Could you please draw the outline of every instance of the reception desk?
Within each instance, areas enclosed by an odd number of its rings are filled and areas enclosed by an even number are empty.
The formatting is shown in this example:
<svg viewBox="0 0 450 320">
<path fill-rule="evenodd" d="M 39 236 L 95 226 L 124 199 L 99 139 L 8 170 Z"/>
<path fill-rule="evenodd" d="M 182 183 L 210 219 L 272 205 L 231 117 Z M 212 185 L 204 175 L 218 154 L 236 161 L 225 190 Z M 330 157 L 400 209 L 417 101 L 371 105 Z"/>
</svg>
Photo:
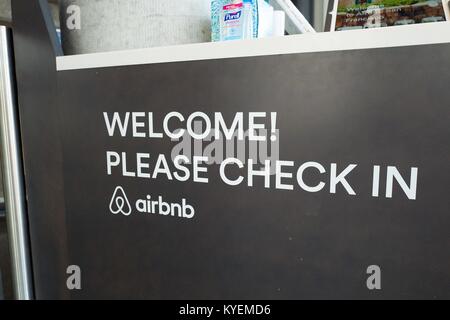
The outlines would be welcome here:
<svg viewBox="0 0 450 320">
<path fill-rule="evenodd" d="M 21 0 L 13 3 L 15 59 L 30 246 L 35 298 L 270 299 L 309 299 L 450 298 L 449 209 L 449 142 L 450 24 L 446 23 L 294 36 L 241 42 L 213 43 L 69 56 L 64 57 L 41 1 L 36 3 L 37 14 L 30 17 Z M 71 270 L 81 270 L 80 288 L 70 285 Z M 370 277 L 375 273 L 381 277 L 381 282 Z"/>
</svg>

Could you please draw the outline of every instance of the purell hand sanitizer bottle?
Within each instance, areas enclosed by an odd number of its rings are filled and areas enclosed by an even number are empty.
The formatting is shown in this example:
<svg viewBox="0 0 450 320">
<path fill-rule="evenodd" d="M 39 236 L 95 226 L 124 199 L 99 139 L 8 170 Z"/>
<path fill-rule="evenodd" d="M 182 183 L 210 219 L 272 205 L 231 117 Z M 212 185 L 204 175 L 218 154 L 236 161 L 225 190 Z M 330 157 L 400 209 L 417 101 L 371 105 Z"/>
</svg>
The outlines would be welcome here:
<svg viewBox="0 0 450 320">
<path fill-rule="evenodd" d="M 238 40 L 268 37 L 272 35 L 274 11 L 273 7 L 265 0 L 213 0 L 212 5 L 212 40 L 217 41 Z"/>
<path fill-rule="evenodd" d="M 223 6 L 220 14 L 220 25 L 221 41 L 234 40 L 238 40 L 242 39 L 243 31 L 244 3 L 240 0 L 230 3 Z"/>
<path fill-rule="evenodd" d="M 212 41 L 219 41 L 236 40 L 256 38 L 257 36 L 257 0 L 212 0 L 211 11 L 212 9 Z"/>
</svg>

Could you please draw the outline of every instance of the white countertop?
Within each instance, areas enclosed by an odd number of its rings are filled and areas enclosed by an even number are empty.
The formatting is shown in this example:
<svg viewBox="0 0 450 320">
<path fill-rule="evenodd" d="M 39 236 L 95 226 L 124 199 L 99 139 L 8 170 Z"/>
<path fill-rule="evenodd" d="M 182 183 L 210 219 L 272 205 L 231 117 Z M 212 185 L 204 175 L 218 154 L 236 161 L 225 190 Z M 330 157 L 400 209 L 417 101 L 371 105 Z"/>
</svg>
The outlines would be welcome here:
<svg viewBox="0 0 450 320">
<path fill-rule="evenodd" d="M 309 34 L 251 40 L 193 44 L 165 47 L 119 51 L 58 57 L 57 56 L 57 71 L 80 69 L 109 67 L 173 62 L 231 58 L 287 54 L 351 50 L 422 45 L 446 43 L 450 43 L 450 22 L 438 22 L 434 23 L 400 26 L 369 29 Z"/>
</svg>

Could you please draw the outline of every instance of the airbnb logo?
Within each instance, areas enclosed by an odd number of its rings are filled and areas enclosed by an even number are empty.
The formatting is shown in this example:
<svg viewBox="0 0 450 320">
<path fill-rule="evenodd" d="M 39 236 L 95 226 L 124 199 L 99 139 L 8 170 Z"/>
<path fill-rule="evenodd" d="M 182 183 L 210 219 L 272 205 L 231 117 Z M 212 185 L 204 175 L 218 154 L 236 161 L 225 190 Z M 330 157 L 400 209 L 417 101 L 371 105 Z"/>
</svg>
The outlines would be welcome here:
<svg viewBox="0 0 450 320">
<path fill-rule="evenodd" d="M 117 186 L 115 190 L 111 199 L 109 207 L 111 213 L 116 214 L 120 213 L 126 216 L 130 215 L 132 210 L 128 199 L 125 193 L 123 188 L 121 186 Z"/>
<path fill-rule="evenodd" d="M 134 202 L 135 212 L 138 214 L 148 214 L 178 218 L 191 219 L 195 217 L 195 210 L 193 206 L 189 204 L 184 197 L 180 202 L 166 202 L 161 195 L 153 198 L 148 194 L 145 198 L 138 199 Z M 116 215 L 120 213 L 125 216 L 130 216 L 133 210 L 123 188 L 118 185 L 115 189 L 110 202 L 109 207 L 112 214 Z"/>
</svg>

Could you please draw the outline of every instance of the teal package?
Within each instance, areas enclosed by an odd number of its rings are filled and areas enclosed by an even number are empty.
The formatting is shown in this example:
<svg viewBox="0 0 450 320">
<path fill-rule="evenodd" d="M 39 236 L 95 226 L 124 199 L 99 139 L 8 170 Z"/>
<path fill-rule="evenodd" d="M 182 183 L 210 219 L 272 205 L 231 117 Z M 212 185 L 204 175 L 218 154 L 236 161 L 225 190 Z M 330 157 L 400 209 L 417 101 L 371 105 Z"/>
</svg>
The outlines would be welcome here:
<svg viewBox="0 0 450 320">
<path fill-rule="evenodd" d="M 212 36 L 212 41 L 217 41 L 238 40 L 256 38 L 258 37 L 258 0 L 212 0 L 211 4 Z"/>
</svg>

